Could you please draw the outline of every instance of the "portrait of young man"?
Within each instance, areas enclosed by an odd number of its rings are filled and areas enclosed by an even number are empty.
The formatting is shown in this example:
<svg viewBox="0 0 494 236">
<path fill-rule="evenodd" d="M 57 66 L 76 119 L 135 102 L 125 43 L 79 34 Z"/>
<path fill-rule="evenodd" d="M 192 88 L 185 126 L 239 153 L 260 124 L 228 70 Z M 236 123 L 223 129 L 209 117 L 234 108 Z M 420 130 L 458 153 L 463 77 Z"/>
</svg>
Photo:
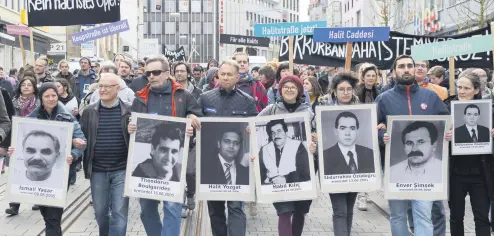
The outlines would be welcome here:
<svg viewBox="0 0 494 236">
<path fill-rule="evenodd" d="M 249 169 L 240 164 L 243 153 L 243 133 L 237 124 L 233 124 L 217 123 L 222 126 L 218 126 L 216 137 L 211 145 L 206 145 L 203 140 L 204 145 L 201 148 L 201 184 L 216 184 L 239 185 L 249 185 Z M 208 125 L 216 125 L 211 123 Z"/>
<path fill-rule="evenodd" d="M 137 165 L 132 174 L 133 177 L 138 177 L 156 179 L 167 181 L 171 181 L 180 182 L 181 170 L 181 164 L 182 154 L 181 150 L 184 146 L 184 141 L 185 135 L 184 130 L 169 124 L 161 124 L 154 128 L 155 132 L 152 134 L 150 157 L 141 163 Z"/>
<path fill-rule="evenodd" d="M 463 116 L 464 124 L 455 128 L 454 135 L 455 135 L 454 139 L 455 143 L 469 143 L 486 142 L 490 142 L 490 130 L 486 127 L 479 124 L 481 116 L 481 112 L 479 107 L 475 104 L 468 104 L 465 108 L 463 112 Z"/>
<path fill-rule="evenodd" d="M 437 128 L 434 123 L 423 121 L 415 121 L 405 127 L 401 134 L 401 138 L 404 148 L 405 159 L 395 164 L 390 166 L 390 183 L 442 183 L 442 160 L 437 156 L 436 149 L 442 147 L 438 145 L 439 133 Z M 391 155 L 390 158 L 392 158 L 397 155 Z M 402 159 L 402 158 L 398 156 L 396 157 Z"/>
<path fill-rule="evenodd" d="M 359 134 L 360 124 L 356 115 L 351 112 L 345 111 L 338 114 L 335 120 L 334 127 L 334 133 L 337 140 L 337 143 L 331 147 L 326 149 L 323 151 L 324 165 L 324 174 L 327 175 L 351 174 L 358 173 L 375 173 L 374 160 L 374 153 L 371 149 L 361 145 L 356 144 L 357 138 Z"/>
</svg>

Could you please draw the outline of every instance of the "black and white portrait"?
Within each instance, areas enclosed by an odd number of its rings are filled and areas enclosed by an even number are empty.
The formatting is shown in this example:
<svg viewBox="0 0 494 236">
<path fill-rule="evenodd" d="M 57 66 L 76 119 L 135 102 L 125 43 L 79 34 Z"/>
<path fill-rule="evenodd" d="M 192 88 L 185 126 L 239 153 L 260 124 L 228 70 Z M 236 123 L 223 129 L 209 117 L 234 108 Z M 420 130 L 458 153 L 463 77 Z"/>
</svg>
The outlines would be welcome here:
<svg viewBox="0 0 494 236">
<path fill-rule="evenodd" d="M 173 118 L 155 115 L 140 114 L 134 113 L 137 128 L 135 133 L 131 138 L 127 171 L 129 181 L 125 181 L 129 188 L 125 192 L 131 196 L 137 196 L 134 194 L 148 195 L 154 195 L 145 197 L 160 200 L 169 200 L 178 199 L 183 184 L 181 184 L 188 152 L 188 138 L 185 133 L 187 124 L 185 119 Z M 151 194 L 151 190 L 157 190 Z"/>
<path fill-rule="evenodd" d="M 68 168 L 66 160 L 69 155 L 72 141 L 71 137 L 74 124 L 61 122 L 48 122 L 41 124 L 38 120 L 15 118 L 13 124 L 13 133 L 12 140 L 15 151 L 11 161 L 9 177 L 10 191 L 11 196 L 18 194 L 20 195 L 37 197 L 44 196 L 43 192 L 47 191 L 50 193 L 47 197 L 59 202 L 50 205 L 60 205 L 57 203 L 65 202 L 65 192 L 67 188 Z"/>
<path fill-rule="evenodd" d="M 258 193 L 258 198 L 266 198 L 262 194 L 277 193 L 284 193 L 286 194 L 291 192 L 298 193 L 311 190 L 314 172 L 312 155 L 309 154 L 307 140 L 310 134 L 310 128 L 309 123 L 302 114 L 302 116 L 288 117 L 284 115 L 257 117 L 255 123 L 255 130 L 257 145 L 259 179 L 261 189 Z M 273 195 L 272 201 L 278 201 Z"/>
<path fill-rule="evenodd" d="M 215 118 L 216 122 L 207 122 L 210 120 L 201 118 L 200 143 L 200 149 L 197 150 L 198 155 L 196 160 L 197 168 L 200 169 L 200 181 L 198 181 L 200 191 L 200 195 L 202 200 L 208 199 L 227 200 L 222 198 L 226 196 L 221 194 L 226 194 L 235 197 L 235 193 L 251 194 L 250 179 L 250 163 L 249 159 L 250 151 L 250 135 L 247 131 L 249 124 L 246 119 L 242 119 L 237 122 L 229 118 L 227 123 Z"/>
<path fill-rule="evenodd" d="M 327 189 L 332 192 L 336 191 L 362 191 L 375 189 L 380 186 L 380 181 L 376 181 L 376 174 L 380 176 L 378 145 L 376 127 L 376 113 L 374 104 L 366 105 L 322 107 L 317 110 L 319 138 L 320 152 L 323 154 L 319 157 L 322 171 L 321 180 L 322 185 L 327 184 L 332 186 L 324 186 L 321 188 L 324 193 Z"/>
<path fill-rule="evenodd" d="M 442 186 L 446 186 L 448 169 L 447 168 L 448 156 L 447 149 L 447 142 L 444 140 L 446 127 L 449 125 L 450 116 L 404 116 L 396 119 L 389 118 L 388 125 L 391 124 L 391 137 L 386 157 L 386 165 L 389 166 L 389 191 L 394 192 L 402 192 L 406 191 L 413 192 L 439 192 L 443 191 Z"/>
<path fill-rule="evenodd" d="M 486 100 L 464 101 L 456 101 L 452 102 L 452 112 L 454 123 L 453 141 L 452 152 L 455 155 L 488 154 L 492 153 L 491 145 L 492 141 L 490 132 L 492 125 L 492 101 L 487 99 Z"/>
</svg>

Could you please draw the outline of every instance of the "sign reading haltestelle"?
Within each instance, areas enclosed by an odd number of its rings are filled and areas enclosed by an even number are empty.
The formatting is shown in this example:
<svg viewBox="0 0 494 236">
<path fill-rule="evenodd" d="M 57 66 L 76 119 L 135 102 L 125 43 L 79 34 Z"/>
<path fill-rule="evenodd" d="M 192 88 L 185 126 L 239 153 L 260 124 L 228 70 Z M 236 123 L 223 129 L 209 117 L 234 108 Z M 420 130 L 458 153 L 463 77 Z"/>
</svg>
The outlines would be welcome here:
<svg viewBox="0 0 494 236">
<path fill-rule="evenodd" d="M 251 46 L 264 47 L 269 47 L 270 40 L 269 38 L 248 36 L 239 35 L 221 34 L 220 37 L 220 43 L 228 44 L 243 45 Z"/>
<path fill-rule="evenodd" d="M 315 21 L 311 22 L 292 22 L 288 23 L 268 24 L 254 24 L 254 36 L 259 37 L 266 37 L 285 36 L 308 35 L 312 35 L 314 28 L 326 27 L 327 23 L 324 21 Z"/>
<path fill-rule="evenodd" d="M 127 20 L 122 20 L 124 21 L 120 21 L 98 27 L 83 31 L 70 35 L 73 44 L 81 44 L 84 42 L 91 41 L 96 39 L 101 38 L 114 34 L 129 30 L 130 29 Z"/>
<path fill-rule="evenodd" d="M 314 31 L 313 42 L 330 42 L 334 43 L 349 42 L 361 42 L 384 41 L 389 41 L 390 27 L 344 27 L 342 28 L 315 28 Z"/>
</svg>

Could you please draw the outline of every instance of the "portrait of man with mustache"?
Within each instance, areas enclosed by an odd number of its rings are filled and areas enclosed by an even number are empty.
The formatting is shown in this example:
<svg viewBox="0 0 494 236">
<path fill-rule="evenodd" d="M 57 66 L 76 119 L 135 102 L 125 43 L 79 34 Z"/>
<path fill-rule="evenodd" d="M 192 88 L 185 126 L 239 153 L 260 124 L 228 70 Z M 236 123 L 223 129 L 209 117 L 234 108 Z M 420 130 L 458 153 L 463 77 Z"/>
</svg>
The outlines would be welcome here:
<svg viewBox="0 0 494 236">
<path fill-rule="evenodd" d="M 423 121 L 416 121 L 405 127 L 400 136 L 404 146 L 404 152 L 406 159 L 391 166 L 390 171 L 390 183 L 442 183 L 442 160 L 436 157 L 436 149 L 438 145 L 438 130 L 434 124 L 434 123 Z M 389 158 L 393 159 L 393 155 Z M 394 158 L 401 158 L 397 156 Z"/>
<path fill-rule="evenodd" d="M 269 143 L 262 147 L 259 153 L 260 165 L 261 184 L 265 185 L 274 184 L 280 184 L 301 182 L 310 181 L 310 169 L 308 161 L 308 153 L 305 147 L 301 141 L 290 138 L 287 133 L 289 128 L 283 119 L 269 121 L 266 126 L 266 131 L 269 138 Z"/>
<path fill-rule="evenodd" d="M 46 181 L 52 176 L 52 170 L 56 163 L 60 155 L 60 143 L 58 138 L 47 132 L 38 130 L 34 130 L 26 135 L 22 143 L 22 152 L 26 169 L 26 178 L 31 181 Z"/>
</svg>

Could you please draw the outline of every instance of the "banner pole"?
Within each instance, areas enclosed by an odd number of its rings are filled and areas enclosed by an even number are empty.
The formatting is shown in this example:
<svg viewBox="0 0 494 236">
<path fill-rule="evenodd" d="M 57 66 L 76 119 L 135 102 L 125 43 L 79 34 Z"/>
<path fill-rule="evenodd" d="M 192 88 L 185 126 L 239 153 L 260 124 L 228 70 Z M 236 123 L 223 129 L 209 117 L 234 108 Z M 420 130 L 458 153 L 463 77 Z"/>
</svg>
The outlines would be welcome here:
<svg viewBox="0 0 494 236">
<path fill-rule="evenodd" d="M 346 47 L 346 51 L 345 66 L 345 70 L 349 70 L 351 69 L 351 65 L 352 55 L 353 51 L 352 42 L 347 42 Z"/>
<path fill-rule="evenodd" d="M 21 53 L 23 62 L 23 66 L 27 65 L 26 64 L 26 58 L 25 51 L 22 38 L 22 35 L 18 35 L 18 37 L 20 45 Z"/>
<path fill-rule="evenodd" d="M 493 70 L 494 68 L 494 22 L 491 22 L 490 27 L 491 31 L 491 35 L 493 35 L 493 42 L 492 40 L 493 44 L 493 51 L 491 53 L 492 58 L 493 62 L 492 60 L 493 66 Z"/>
<path fill-rule="evenodd" d="M 29 27 L 30 39 L 30 43 L 32 58 L 32 65 L 35 66 L 35 61 L 34 46 L 33 35 L 31 27 Z"/>
<path fill-rule="evenodd" d="M 292 74 L 293 74 L 294 68 L 293 62 L 294 46 L 294 40 L 293 36 L 289 36 L 289 69 Z"/>
<path fill-rule="evenodd" d="M 455 95 L 455 58 L 456 57 L 452 56 L 450 57 L 449 58 L 449 84 L 450 96 Z"/>
</svg>

